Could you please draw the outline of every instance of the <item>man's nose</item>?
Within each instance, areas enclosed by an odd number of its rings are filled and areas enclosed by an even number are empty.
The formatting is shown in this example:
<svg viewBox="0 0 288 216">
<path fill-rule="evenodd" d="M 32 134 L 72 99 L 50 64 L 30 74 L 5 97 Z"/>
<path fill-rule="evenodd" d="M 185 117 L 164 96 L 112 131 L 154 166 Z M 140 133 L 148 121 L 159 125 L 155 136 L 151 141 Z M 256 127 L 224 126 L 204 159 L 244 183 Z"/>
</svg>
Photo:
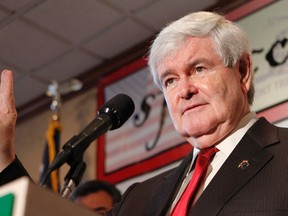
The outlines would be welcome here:
<svg viewBox="0 0 288 216">
<path fill-rule="evenodd" d="M 182 78 L 179 84 L 179 93 L 178 93 L 180 98 L 187 100 L 191 99 L 193 95 L 197 92 L 197 88 L 194 85 L 192 80 L 188 77 L 184 78 Z"/>
</svg>

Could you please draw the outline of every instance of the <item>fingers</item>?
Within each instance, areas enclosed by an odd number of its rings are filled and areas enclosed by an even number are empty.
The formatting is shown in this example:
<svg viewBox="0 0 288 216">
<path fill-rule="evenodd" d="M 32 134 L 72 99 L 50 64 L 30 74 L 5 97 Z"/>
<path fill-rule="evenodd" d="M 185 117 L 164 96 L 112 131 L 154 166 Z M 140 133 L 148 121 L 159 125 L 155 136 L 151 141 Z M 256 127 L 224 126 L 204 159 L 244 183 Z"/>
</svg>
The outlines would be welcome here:
<svg viewBox="0 0 288 216">
<path fill-rule="evenodd" d="M 1 74 L 0 81 L 0 170 L 4 169 L 8 165 L 15 159 L 14 140 L 15 131 L 15 127 L 17 116 L 14 99 L 13 86 L 13 76 L 11 70 L 3 70 Z"/>
<path fill-rule="evenodd" d="M 15 108 L 14 96 L 13 87 L 14 89 L 13 82 L 13 76 L 12 71 L 8 70 L 3 70 L 1 74 L 0 93 L 0 97 L 1 103 L 2 113 L 8 113 L 12 111 L 13 112 Z"/>
</svg>

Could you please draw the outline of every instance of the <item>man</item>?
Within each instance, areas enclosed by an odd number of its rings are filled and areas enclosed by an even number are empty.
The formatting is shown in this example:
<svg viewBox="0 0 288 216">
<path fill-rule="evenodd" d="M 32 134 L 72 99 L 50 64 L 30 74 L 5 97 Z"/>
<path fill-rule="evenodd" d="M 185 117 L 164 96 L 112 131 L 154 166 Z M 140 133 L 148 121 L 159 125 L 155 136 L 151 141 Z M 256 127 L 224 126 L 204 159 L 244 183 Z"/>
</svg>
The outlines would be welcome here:
<svg viewBox="0 0 288 216">
<path fill-rule="evenodd" d="M 201 183 L 200 188 L 189 204 L 186 212 L 178 215 L 212 216 L 217 215 L 246 215 L 288 215 L 288 173 L 287 169 L 288 161 L 288 130 L 275 127 L 263 119 L 257 119 L 255 113 L 251 112 L 249 106 L 253 101 L 254 91 L 252 78 L 251 59 L 247 39 L 243 31 L 234 24 L 226 20 L 218 14 L 206 12 L 196 12 L 188 15 L 172 23 L 161 31 L 153 43 L 150 51 L 149 64 L 155 82 L 163 92 L 171 118 L 176 129 L 185 139 L 195 147 L 193 152 L 185 158 L 179 167 L 139 184 L 132 185 L 123 196 L 119 205 L 113 209 L 111 215 L 176 215 L 174 211 L 185 193 L 185 189 L 192 178 L 193 174 L 194 161 L 199 151 L 216 146 L 218 151 L 212 160 L 206 176 Z"/>
<path fill-rule="evenodd" d="M 149 64 L 155 81 L 163 92 L 175 129 L 189 142 L 194 146 L 194 150 L 189 154 L 177 168 L 159 175 L 142 183 L 134 184 L 125 192 L 120 203 L 113 208 L 110 215 L 130 216 L 194 215 L 198 216 L 231 215 L 243 216 L 256 215 L 288 215 L 288 173 L 287 169 L 288 161 L 288 130 L 274 126 L 263 118 L 257 119 L 255 113 L 251 112 L 249 107 L 252 103 L 254 94 L 250 54 L 247 39 L 243 31 L 235 25 L 216 13 L 204 12 L 197 12 L 188 15 L 172 23 L 161 31 L 153 43 L 150 51 Z M 216 148 L 216 152 L 199 186 L 193 196 L 188 202 L 188 207 L 180 209 L 185 213 L 177 214 L 176 212 L 190 188 L 190 183 L 198 172 L 198 162 L 205 152 Z M 18 160 L 14 160 L 1 174 L 6 172 Z"/>
<path fill-rule="evenodd" d="M 106 213 L 110 210 L 111 210 L 115 203 L 120 202 L 121 198 L 121 194 L 119 190 L 115 187 L 115 185 L 109 183 L 109 182 L 98 180 L 91 180 L 86 182 L 85 182 L 76 187 L 71 196 L 71 200 L 74 202 L 87 207 L 91 209 L 100 214 L 106 215 Z"/>
</svg>

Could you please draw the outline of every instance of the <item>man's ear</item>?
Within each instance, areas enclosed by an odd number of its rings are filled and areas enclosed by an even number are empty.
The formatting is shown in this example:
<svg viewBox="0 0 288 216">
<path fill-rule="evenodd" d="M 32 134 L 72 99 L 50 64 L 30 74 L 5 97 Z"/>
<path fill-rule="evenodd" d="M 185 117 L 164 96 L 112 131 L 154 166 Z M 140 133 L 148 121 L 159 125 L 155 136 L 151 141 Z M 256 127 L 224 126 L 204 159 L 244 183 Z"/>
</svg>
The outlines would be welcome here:
<svg viewBox="0 0 288 216">
<path fill-rule="evenodd" d="M 252 64 L 251 57 L 248 53 L 244 53 L 246 54 L 243 54 L 239 62 L 239 70 L 241 78 L 241 84 L 243 88 L 244 86 L 246 93 L 250 89 L 252 82 L 253 78 L 252 69 Z"/>
</svg>

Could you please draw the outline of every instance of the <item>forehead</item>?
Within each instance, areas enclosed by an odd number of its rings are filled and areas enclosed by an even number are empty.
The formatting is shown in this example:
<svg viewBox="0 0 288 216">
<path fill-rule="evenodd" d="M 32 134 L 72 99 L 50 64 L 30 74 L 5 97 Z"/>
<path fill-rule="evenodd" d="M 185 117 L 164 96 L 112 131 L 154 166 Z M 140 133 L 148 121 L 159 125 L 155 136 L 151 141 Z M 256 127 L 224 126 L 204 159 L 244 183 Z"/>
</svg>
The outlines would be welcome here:
<svg viewBox="0 0 288 216">
<path fill-rule="evenodd" d="M 111 195 L 106 192 L 107 191 L 99 190 L 101 191 L 94 192 L 89 194 L 85 196 L 80 197 L 78 198 L 79 202 L 83 203 L 87 203 L 94 204 L 98 206 L 99 205 L 104 205 L 104 206 L 108 204 L 109 206 L 113 201 Z"/>
<path fill-rule="evenodd" d="M 207 36 L 203 37 L 187 37 L 187 39 L 182 44 L 175 48 L 170 50 L 170 52 L 163 56 L 158 63 L 157 67 L 157 71 L 158 73 L 164 70 L 168 67 L 174 64 L 180 65 L 182 63 L 188 61 L 193 61 L 193 59 L 202 58 L 215 58 L 220 59 L 219 55 L 216 51 L 214 44 L 214 42 L 210 36 Z"/>
</svg>

